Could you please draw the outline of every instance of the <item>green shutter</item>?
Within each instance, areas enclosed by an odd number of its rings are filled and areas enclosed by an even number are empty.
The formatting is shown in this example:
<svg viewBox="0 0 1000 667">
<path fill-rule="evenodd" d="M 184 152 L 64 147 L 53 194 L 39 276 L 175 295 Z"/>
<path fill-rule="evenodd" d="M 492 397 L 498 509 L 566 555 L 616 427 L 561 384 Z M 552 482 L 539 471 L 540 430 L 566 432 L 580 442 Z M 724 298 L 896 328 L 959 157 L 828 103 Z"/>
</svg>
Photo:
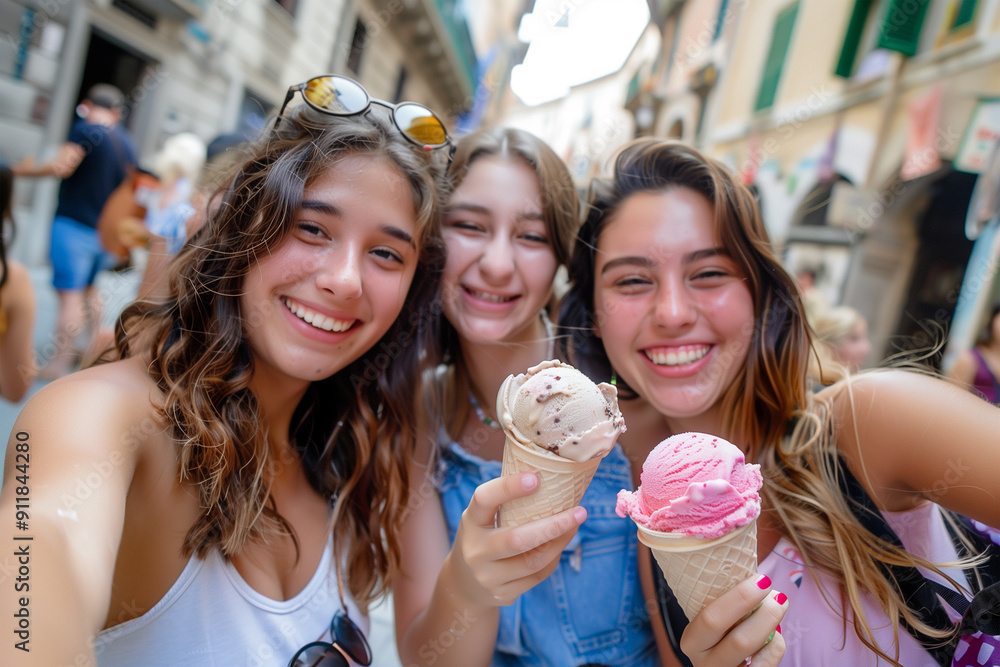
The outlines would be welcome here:
<svg viewBox="0 0 1000 667">
<path fill-rule="evenodd" d="M 896 51 L 906 56 L 913 56 L 917 50 L 922 25 L 930 0 L 892 0 L 888 5 L 881 27 L 877 47 Z"/>
<path fill-rule="evenodd" d="M 977 4 L 977 0 L 961 0 L 953 22 L 951 26 L 952 30 L 956 29 L 972 22 L 975 15 Z"/>
<path fill-rule="evenodd" d="M 729 0 L 722 0 L 720 6 L 717 18 L 714 32 L 712 40 L 713 42 L 717 41 L 721 34 L 726 22 L 726 13 L 728 9 Z"/>
<path fill-rule="evenodd" d="M 784 62 L 787 53 L 799 3 L 797 2 L 781 12 L 777 16 L 758 95 L 755 106 L 755 111 L 759 111 L 773 105 Z"/>
<path fill-rule="evenodd" d="M 854 64 L 872 3 L 872 0 L 856 0 L 847 29 L 842 48 L 835 71 L 836 75 L 847 78 L 853 74 Z"/>
</svg>

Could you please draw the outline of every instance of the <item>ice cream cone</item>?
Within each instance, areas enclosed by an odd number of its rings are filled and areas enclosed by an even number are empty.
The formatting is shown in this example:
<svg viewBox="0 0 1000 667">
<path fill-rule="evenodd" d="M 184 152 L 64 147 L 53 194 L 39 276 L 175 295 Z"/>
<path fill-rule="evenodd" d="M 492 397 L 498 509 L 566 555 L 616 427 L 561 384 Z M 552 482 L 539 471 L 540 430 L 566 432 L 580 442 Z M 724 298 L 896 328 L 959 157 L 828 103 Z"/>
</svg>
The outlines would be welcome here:
<svg viewBox="0 0 1000 667">
<path fill-rule="evenodd" d="M 540 482 L 539 487 L 533 494 L 504 503 L 500 509 L 500 526 L 515 526 L 555 514 L 579 504 L 599 464 L 601 459 L 577 462 L 534 448 L 529 448 L 507 434 L 502 466 L 502 475 L 529 472 L 536 472 Z"/>
<path fill-rule="evenodd" d="M 523 472 L 536 472 L 539 478 L 539 487 L 533 494 L 503 504 L 500 509 L 500 526 L 515 526 L 552 515 L 578 505 L 600 462 L 600 458 L 579 462 L 557 455 L 531 443 L 530 439 L 515 426 L 511 420 L 500 419 L 506 438 L 502 467 L 502 476 Z M 497 415 L 509 414 L 510 391 L 514 376 L 509 376 L 500 387 L 497 399 Z"/>
<path fill-rule="evenodd" d="M 737 584 L 755 574 L 757 570 L 757 538 L 756 521 L 752 521 L 719 538 L 710 540 L 692 536 L 654 531 L 638 526 L 638 540 L 650 548 L 668 584 L 689 620 L 708 604 Z"/>
</svg>

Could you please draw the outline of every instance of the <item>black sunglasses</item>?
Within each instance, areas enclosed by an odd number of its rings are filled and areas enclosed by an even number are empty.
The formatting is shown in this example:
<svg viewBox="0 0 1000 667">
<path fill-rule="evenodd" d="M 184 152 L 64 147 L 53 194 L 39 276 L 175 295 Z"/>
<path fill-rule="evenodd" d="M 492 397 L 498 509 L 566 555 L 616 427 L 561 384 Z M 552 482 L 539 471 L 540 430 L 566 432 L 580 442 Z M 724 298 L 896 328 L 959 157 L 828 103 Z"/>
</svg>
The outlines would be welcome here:
<svg viewBox="0 0 1000 667">
<path fill-rule="evenodd" d="M 332 643 L 321 641 L 312 642 L 299 649 L 289 662 L 288 667 L 349 667 L 350 661 L 366 667 L 372 663 L 372 657 L 369 645 L 363 633 L 342 610 L 338 610 L 333 617 L 330 628 Z"/>
<path fill-rule="evenodd" d="M 449 146 L 449 158 L 456 148 L 440 117 L 425 106 L 412 102 L 391 103 L 371 97 L 362 85 L 347 77 L 336 75 L 323 75 L 290 87 L 275 121 L 275 128 L 281 119 L 287 105 L 297 91 L 301 91 L 307 104 L 318 111 L 335 116 L 350 116 L 363 113 L 374 103 L 390 109 L 394 124 L 409 141 L 428 151 Z"/>
</svg>

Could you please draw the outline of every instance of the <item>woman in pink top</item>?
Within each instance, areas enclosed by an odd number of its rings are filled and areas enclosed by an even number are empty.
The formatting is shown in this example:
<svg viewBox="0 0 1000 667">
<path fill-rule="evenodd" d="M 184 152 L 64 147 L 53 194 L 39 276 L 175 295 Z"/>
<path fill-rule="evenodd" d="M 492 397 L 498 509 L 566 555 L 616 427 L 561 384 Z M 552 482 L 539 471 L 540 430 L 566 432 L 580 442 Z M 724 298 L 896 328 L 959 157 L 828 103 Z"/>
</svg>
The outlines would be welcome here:
<svg viewBox="0 0 1000 667">
<path fill-rule="evenodd" d="M 949 373 L 949 377 L 970 388 L 974 392 L 995 405 L 1000 405 L 1000 302 L 996 302 L 974 346 L 959 356 Z"/>
<path fill-rule="evenodd" d="M 570 359 L 597 379 L 616 377 L 630 437 L 652 446 L 669 435 L 689 431 L 711 432 L 736 443 L 764 474 L 763 509 L 758 522 L 760 572 L 705 608 L 686 625 L 669 623 L 674 641 L 661 637 L 661 657 L 666 665 L 826 665 L 931 667 L 943 661 L 908 632 L 946 644 L 961 660 L 993 649 L 958 644 L 957 612 L 929 595 L 934 614 L 924 615 L 897 586 L 896 575 L 916 572 L 965 598 L 980 585 L 937 563 L 957 560 L 947 529 L 956 512 L 987 525 L 1000 525 L 999 411 L 941 380 L 918 372 L 882 371 L 850 376 L 814 395 L 806 387 L 812 343 L 798 290 L 773 253 L 755 198 L 723 165 L 684 145 L 651 139 L 632 142 L 619 153 L 611 179 L 593 184 L 590 209 L 570 265 L 571 288 L 562 307 L 560 322 L 570 336 Z M 667 590 L 660 608 L 673 620 L 672 595 Z M 851 511 L 857 501 L 871 511 Z"/>
</svg>

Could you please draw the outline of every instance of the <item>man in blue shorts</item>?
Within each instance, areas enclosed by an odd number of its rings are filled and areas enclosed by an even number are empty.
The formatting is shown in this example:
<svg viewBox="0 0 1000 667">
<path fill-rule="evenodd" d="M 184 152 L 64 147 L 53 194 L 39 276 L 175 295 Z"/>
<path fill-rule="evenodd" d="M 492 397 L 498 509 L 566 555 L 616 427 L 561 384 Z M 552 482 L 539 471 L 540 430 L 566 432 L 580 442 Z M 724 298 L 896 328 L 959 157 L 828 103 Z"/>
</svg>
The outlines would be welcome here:
<svg viewBox="0 0 1000 667">
<path fill-rule="evenodd" d="M 67 140 L 53 159 L 38 165 L 29 157 L 13 168 L 15 175 L 31 177 L 54 176 L 62 179 L 51 235 L 50 257 L 53 268 L 53 283 L 59 298 L 59 313 L 52 354 L 39 377 L 53 379 L 72 371 L 76 362 L 76 340 L 87 324 L 87 306 L 90 306 L 90 324 L 97 326 L 99 302 L 93 286 L 98 271 L 115 266 L 116 259 L 101 247 L 96 225 L 104 203 L 137 163 L 132 138 L 119 125 L 124 107 L 124 96 L 120 90 L 108 84 L 97 84 L 91 88 L 77 109 L 80 119 L 74 122 Z"/>
</svg>

